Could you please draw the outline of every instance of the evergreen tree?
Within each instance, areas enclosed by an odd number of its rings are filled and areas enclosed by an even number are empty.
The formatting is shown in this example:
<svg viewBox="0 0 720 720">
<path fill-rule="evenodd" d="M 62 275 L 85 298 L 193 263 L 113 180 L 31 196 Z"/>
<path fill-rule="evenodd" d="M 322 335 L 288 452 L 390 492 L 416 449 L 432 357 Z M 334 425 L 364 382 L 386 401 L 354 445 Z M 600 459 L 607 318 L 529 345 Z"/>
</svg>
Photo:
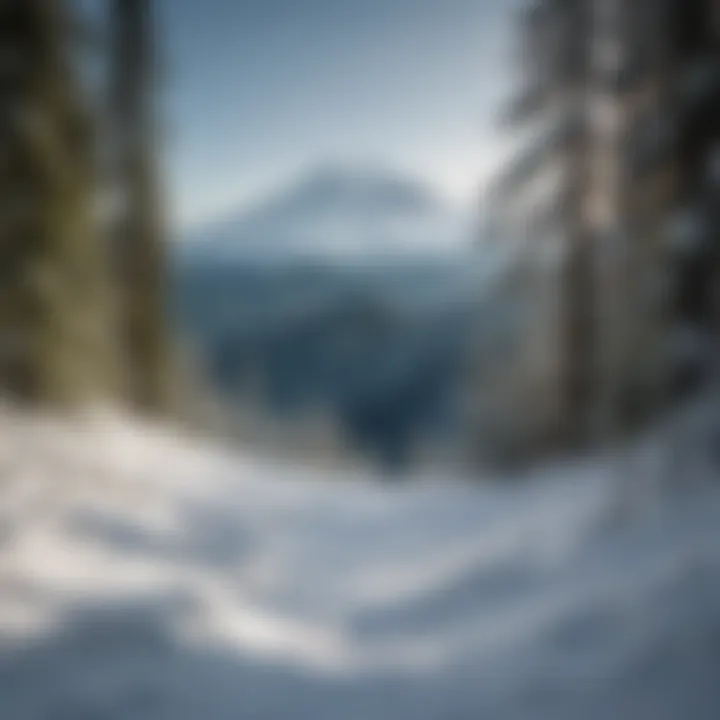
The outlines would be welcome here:
<svg viewBox="0 0 720 720">
<path fill-rule="evenodd" d="M 156 413 L 166 410 L 170 401 L 169 359 L 165 303 L 166 299 L 164 241 L 160 186 L 157 167 L 158 134 L 155 115 L 156 65 L 152 4 L 150 0 L 113 0 L 111 18 L 113 36 L 111 104 L 112 139 L 116 196 L 119 201 L 115 246 L 120 300 L 121 331 L 129 394 L 133 404 L 141 410 Z"/>
<path fill-rule="evenodd" d="M 45 404 L 78 403 L 110 390 L 105 259 L 92 224 L 93 177 L 90 124 L 83 107 L 72 43 L 74 28 L 69 7 L 63 0 L 4 0 L 0 4 L 0 219 L 0 389 L 20 400 Z"/>
</svg>

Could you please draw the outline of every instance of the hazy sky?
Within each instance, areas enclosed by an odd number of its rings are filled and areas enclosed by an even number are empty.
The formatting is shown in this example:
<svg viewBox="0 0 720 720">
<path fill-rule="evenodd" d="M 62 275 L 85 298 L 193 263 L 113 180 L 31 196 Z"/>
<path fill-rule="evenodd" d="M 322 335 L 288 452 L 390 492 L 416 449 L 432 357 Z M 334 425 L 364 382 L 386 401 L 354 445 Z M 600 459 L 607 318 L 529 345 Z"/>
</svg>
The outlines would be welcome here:
<svg viewBox="0 0 720 720">
<path fill-rule="evenodd" d="M 228 209 L 249 202 L 304 171 L 320 165 L 361 163 L 399 169 L 432 181 L 453 198 L 470 201 L 498 153 L 491 130 L 499 102 L 507 93 L 507 26 L 511 0 L 162 0 L 169 161 L 175 215 L 182 226 L 198 223 Z"/>
</svg>

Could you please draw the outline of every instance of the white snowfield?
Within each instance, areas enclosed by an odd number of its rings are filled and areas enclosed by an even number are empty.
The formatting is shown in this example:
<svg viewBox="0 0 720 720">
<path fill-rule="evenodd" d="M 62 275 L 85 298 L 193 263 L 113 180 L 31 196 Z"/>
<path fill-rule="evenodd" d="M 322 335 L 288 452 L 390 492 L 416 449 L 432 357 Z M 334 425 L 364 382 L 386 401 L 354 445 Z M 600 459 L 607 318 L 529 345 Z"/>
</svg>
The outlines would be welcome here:
<svg viewBox="0 0 720 720">
<path fill-rule="evenodd" d="M 492 720 L 501 719 L 716 720 L 720 717 L 720 481 L 715 488 L 710 430 L 704 414 L 681 419 L 623 456 L 536 471 L 532 482 L 485 484 L 427 478 L 412 484 L 388 485 L 363 477 L 329 477 L 314 471 L 225 453 L 179 436 L 108 417 L 73 423 L 41 420 L 0 412 L 0 719 L 5 720 L 324 720 Z"/>
</svg>

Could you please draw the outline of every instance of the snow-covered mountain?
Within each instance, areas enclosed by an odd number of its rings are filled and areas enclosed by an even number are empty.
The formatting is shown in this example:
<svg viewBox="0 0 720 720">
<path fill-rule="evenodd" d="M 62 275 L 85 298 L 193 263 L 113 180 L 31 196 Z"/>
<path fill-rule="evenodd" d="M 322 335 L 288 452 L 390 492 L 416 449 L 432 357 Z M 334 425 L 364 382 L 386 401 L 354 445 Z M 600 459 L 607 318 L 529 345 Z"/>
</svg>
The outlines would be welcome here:
<svg viewBox="0 0 720 720">
<path fill-rule="evenodd" d="M 191 255 L 258 260 L 278 260 L 315 258 L 338 259 L 385 258 L 400 254 L 446 251 L 469 245 L 472 237 L 472 219 L 446 202 L 421 182 L 391 172 L 364 169 L 329 167 L 309 173 L 256 206 L 238 212 L 192 232 L 183 249 Z"/>
</svg>

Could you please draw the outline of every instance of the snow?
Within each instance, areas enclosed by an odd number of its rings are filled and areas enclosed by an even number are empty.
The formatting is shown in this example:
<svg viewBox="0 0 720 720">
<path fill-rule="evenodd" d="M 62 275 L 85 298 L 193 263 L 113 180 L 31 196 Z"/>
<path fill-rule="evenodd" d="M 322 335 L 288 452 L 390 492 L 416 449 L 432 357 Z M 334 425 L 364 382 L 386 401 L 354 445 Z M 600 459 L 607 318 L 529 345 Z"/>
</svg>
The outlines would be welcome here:
<svg viewBox="0 0 720 720">
<path fill-rule="evenodd" d="M 101 414 L 71 422 L 35 418 L 5 409 L 0 415 L 0 715 L 13 720 L 136 718 L 158 720 L 203 718 L 449 720 L 484 718 L 720 718 L 720 488 L 713 487 L 712 423 L 704 409 L 692 409 L 624 452 L 534 470 L 529 482 L 482 483 L 435 477 L 392 486 L 359 473 L 342 477 L 219 449 L 181 434 Z"/>
<path fill-rule="evenodd" d="M 257 205 L 239 211 L 190 233 L 183 251 L 188 261 L 211 260 L 259 263 L 266 266 L 285 265 L 290 257 L 293 262 L 343 264 L 392 262 L 394 258 L 416 253 L 443 256 L 468 249 L 473 240 L 475 223 L 466 210 L 447 201 L 421 182 L 390 170 L 342 164 L 323 167 L 301 175 L 298 179 Z"/>
</svg>

